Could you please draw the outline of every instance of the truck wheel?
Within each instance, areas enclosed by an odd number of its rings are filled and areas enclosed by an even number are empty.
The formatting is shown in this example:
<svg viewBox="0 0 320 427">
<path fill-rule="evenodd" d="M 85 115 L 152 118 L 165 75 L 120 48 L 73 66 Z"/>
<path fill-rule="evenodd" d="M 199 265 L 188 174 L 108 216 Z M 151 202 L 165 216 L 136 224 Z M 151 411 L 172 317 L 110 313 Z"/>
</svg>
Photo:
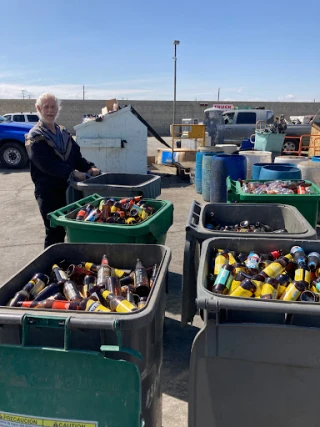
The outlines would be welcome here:
<svg viewBox="0 0 320 427">
<path fill-rule="evenodd" d="M 18 169 L 23 168 L 26 164 L 28 160 L 28 156 L 25 148 L 21 144 L 14 142 L 6 142 L 0 149 L 0 161 L 1 165 L 10 168 Z"/>
<path fill-rule="evenodd" d="M 297 151 L 299 146 L 299 144 L 298 140 L 292 139 L 290 140 L 285 140 L 284 144 L 283 145 L 282 150 L 291 151 Z"/>
</svg>

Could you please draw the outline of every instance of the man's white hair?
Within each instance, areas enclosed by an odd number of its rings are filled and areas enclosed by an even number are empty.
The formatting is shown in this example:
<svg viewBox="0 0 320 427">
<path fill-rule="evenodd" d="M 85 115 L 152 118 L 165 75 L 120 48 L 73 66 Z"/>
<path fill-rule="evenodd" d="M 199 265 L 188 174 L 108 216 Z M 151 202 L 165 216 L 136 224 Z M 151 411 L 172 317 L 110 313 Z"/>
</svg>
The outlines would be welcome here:
<svg viewBox="0 0 320 427">
<path fill-rule="evenodd" d="M 37 110 L 40 117 L 41 117 L 41 113 L 39 112 L 37 108 L 38 106 L 41 108 L 45 100 L 49 98 L 54 99 L 55 102 L 57 106 L 57 113 L 56 118 L 57 118 L 60 112 L 61 108 L 61 101 L 53 94 L 49 92 L 45 93 L 44 93 L 41 95 L 39 97 L 36 101 L 35 106 Z"/>
</svg>

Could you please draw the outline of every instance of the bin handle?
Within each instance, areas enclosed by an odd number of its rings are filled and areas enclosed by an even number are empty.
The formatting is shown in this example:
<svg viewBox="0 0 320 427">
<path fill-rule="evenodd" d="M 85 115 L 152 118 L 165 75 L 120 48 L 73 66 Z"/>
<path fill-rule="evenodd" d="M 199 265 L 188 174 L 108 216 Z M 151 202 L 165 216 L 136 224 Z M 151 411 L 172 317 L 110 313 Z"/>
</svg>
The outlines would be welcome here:
<svg viewBox="0 0 320 427">
<path fill-rule="evenodd" d="M 86 197 L 76 202 L 74 202 L 53 212 L 52 212 L 47 215 L 48 219 L 52 220 L 53 219 L 57 220 L 62 216 L 78 208 L 80 208 L 84 206 L 84 205 L 88 203 L 92 203 L 102 198 L 101 197 L 101 196 L 95 193 L 95 194 Z M 53 223 L 51 225 L 52 227 L 56 227 L 58 225 Z"/>
<path fill-rule="evenodd" d="M 188 216 L 186 228 L 186 232 L 190 230 L 190 227 L 196 228 L 199 224 L 200 219 L 200 215 L 203 207 L 202 206 L 200 203 L 193 199 Z"/>
<path fill-rule="evenodd" d="M 320 305 L 315 303 L 300 302 L 284 302 L 275 300 L 271 302 L 262 300 L 258 301 L 242 299 L 234 297 L 228 297 L 222 298 L 212 297 L 205 301 L 197 299 L 197 304 L 198 308 L 204 308 L 213 312 L 218 313 L 222 310 L 253 311 L 260 311 L 285 314 L 313 315 L 320 316 Z"/>
<path fill-rule="evenodd" d="M 99 348 L 103 352 L 114 351 L 128 353 L 142 360 L 141 354 L 137 351 L 131 348 L 125 347 L 122 344 L 122 336 L 120 328 L 120 321 L 114 318 L 104 319 L 102 323 L 94 321 L 89 322 L 83 319 L 78 322 L 74 322 L 75 318 L 69 317 L 66 318 L 62 317 L 44 316 L 25 314 L 22 319 L 22 336 L 21 345 L 25 347 L 29 347 L 28 342 L 30 331 L 33 327 L 39 328 L 62 329 L 64 330 L 64 339 L 63 350 L 73 351 L 72 350 L 70 343 L 71 330 L 80 328 L 87 329 L 97 329 L 97 327 L 101 327 L 103 329 L 108 329 L 115 332 L 117 340 L 117 345 L 103 345 Z M 38 347 L 33 345 L 30 347 Z"/>
<path fill-rule="evenodd" d="M 227 191 L 229 192 L 233 192 L 236 186 L 236 184 L 234 180 L 233 181 L 229 175 L 226 179 Z"/>
</svg>

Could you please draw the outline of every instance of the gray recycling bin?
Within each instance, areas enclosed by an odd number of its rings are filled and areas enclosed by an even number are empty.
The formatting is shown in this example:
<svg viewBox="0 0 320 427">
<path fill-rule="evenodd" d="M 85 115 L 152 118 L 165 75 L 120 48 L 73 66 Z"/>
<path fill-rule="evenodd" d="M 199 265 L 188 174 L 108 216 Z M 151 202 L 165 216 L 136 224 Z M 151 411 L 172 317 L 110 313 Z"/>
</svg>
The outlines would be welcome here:
<svg viewBox="0 0 320 427">
<path fill-rule="evenodd" d="M 239 237 L 241 233 L 230 231 L 224 231 L 210 230 L 205 227 L 207 217 L 212 211 L 215 215 L 215 220 L 222 225 L 233 225 L 247 219 L 251 223 L 259 222 L 270 225 L 274 229 L 287 229 L 288 233 L 244 233 L 247 238 L 262 238 L 279 239 L 280 236 L 286 239 L 316 239 L 317 235 L 316 231 L 296 208 L 290 205 L 274 204 L 233 204 L 227 203 L 205 204 L 201 204 L 194 200 L 191 205 L 186 227 L 186 239 L 184 253 L 182 288 L 182 312 L 181 321 L 183 326 L 191 321 L 196 311 L 195 301 L 196 297 L 196 279 L 198 270 L 199 258 L 202 242 L 208 238 L 217 237 L 227 237 L 231 239 Z"/>
<path fill-rule="evenodd" d="M 287 302 L 256 299 L 247 299 L 213 294 L 206 289 L 206 281 L 212 249 L 217 248 L 248 252 L 252 250 L 262 253 L 266 253 L 280 248 L 287 254 L 293 245 L 299 245 L 308 253 L 312 251 L 320 252 L 320 241 L 313 240 L 255 239 L 244 238 L 215 238 L 206 240 L 203 244 L 199 268 L 197 290 L 197 308 L 204 310 L 204 326 L 193 341 L 189 377 L 189 427 L 229 427 L 235 425 L 253 427 L 299 427 L 303 426 L 314 427 L 319 426 L 318 394 L 320 371 L 320 304 L 303 302 Z"/>
<path fill-rule="evenodd" d="M 138 397 L 141 402 L 141 411 L 146 427 L 162 427 L 162 408 L 161 377 L 163 353 L 163 327 L 165 311 L 165 290 L 167 273 L 171 257 L 170 249 L 162 245 L 126 244 L 95 244 L 57 244 L 48 248 L 5 283 L 0 285 L 0 366 L 10 366 L 19 382 L 7 381 L 10 386 L 25 385 L 23 363 L 16 367 L 10 360 L 1 360 L 7 352 L 7 346 L 15 346 L 17 362 L 24 357 L 26 347 L 36 349 L 53 349 L 60 353 L 64 351 L 77 352 L 85 355 L 94 352 L 93 356 L 98 360 L 104 351 L 108 359 L 128 362 L 129 366 L 135 365 L 139 379 Z M 88 261 L 99 264 L 103 255 L 107 253 L 110 264 L 121 269 L 134 269 L 137 258 L 141 259 L 145 266 L 159 265 L 159 270 L 145 308 L 135 313 L 104 313 L 35 309 L 25 309 L 5 306 L 8 302 L 30 279 L 36 272 L 49 272 L 53 264 L 64 260 L 68 263 L 78 264 L 84 261 Z M 129 378 L 127 383 L 119 383 L 114 372 L 101 371 L 99 377 L 91 377 L 91 372 L 86 372 L 84 363 L 82 368 L 83 374 L 68 378 L 68 384 L 81 384 L 86 391 L 91 384 L 96 391 L 87 400 L 87 406 L 94 405 L 102 381 L 106 389 L 113 390 L 115 396 L 126 396 L 128 385 L 137 378 Z M 14 412 L 26 415 L 38 415 L 25 410 L 28 392 L 37 393 L 37 385 L 55 384 L 56 390 L 64 384 L 60 380 L 60 365 L 51 363 L 47 372 L 48 377 L 37 377 L 37 365 L 32 365 L 34 369 L 26 396 L 21 402 L 8 399 L 12 404 L 3 408 L 3 387 L 0 392 L 0 411 Z M 107 400 L 105 404 L 105 414 L 96 414 L 104 426 L 120 426 L 122 418 L 114 422 L 108 416 L 108 406 L 111 402 Z M 73 419 L 67 405 L 62 411 L 65 415 L 55 418 Z M 48 405 L 50 393 L 55 390 L 51 389 L 45 392 Z M 133 406 L 124 404 L 122 408 L 124 412 Z M 23 331 L 27 325 L 28 335 Z M 31 322 L 24 322 L 27 316 Z M 14 411 L 6 408 L 14 406 Z M 83 412 L 80 406 L 79 415 Z M 71 423 L 63 426 L 71 427 Z"/>
<path fill-rule="evenodd" d="M 161 195 L 161 177 L 156 175 L 148 174 L 111 173 L 103 173 L 100 175 L 80 182 L 76 181 L 70 181 L 70 188 L 76 191 L 68 191 L 68 204 L 72 203 L 84 197 L 86 197 L 96 193 L 103 197 L 125 197 L 142 196 L 145 198 L 154 199 Z"/>
</svg>

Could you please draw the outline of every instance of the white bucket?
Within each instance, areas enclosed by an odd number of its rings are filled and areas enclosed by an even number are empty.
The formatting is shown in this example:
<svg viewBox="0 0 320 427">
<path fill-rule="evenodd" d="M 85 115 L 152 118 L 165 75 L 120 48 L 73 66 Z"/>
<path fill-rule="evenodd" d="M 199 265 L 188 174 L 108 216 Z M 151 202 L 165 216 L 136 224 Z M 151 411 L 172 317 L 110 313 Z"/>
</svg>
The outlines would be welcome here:
<svg viewBox="0 0 320 427">
<path fill-rule="evenodd" d="M 272 152 L 266 151 L 240 151 L 239 154 L 245 156 L 247 160 L 247 174 L 246 179 L 251 179 L 252 173 L 252 165 L 258 163 L 272 163 Z"/>
<path fill-rule="evenodd" d="M 289 163 L 293 164 L 298 165 L 302 162 L 308 161 L 308 159 L 307 157 L 299 156 L 293 156 L 287 155 L 289 156 L 279 156 L 275 157 L 274 163 Z"/>
<path fill-rule="evenodd" d="M 320 162 L 314 162 L 310 160 L 309 161 L 299 162 L 301 163 L 297 166 L 299 167 L 301 171 L 302 179 L 310 181 L 314 183 L 319 186 L 320 186 Z"/>
</svg>

